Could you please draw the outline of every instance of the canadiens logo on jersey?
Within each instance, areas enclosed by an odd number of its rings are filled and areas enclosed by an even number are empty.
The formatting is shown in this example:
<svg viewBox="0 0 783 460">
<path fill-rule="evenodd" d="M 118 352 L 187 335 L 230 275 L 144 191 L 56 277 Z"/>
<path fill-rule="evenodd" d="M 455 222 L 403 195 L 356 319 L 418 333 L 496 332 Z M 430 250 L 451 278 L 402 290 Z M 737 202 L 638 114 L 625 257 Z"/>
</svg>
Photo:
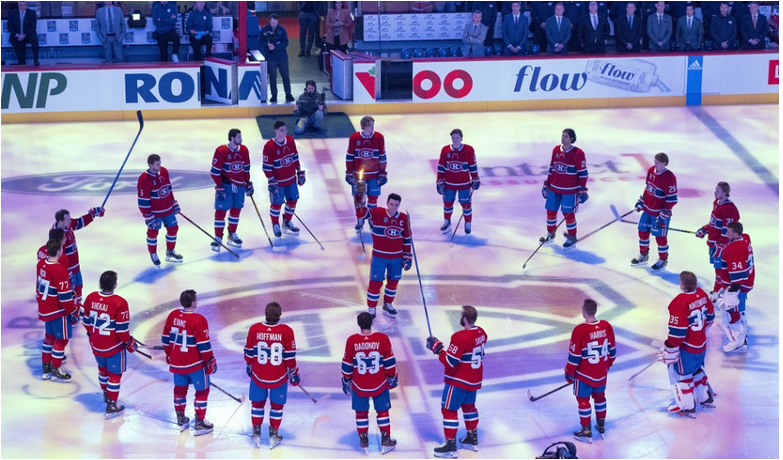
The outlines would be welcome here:
<svg viewBox="0 0 783 460">
<path fill-rule="evenodd" d="M 564 172 L 567 170 L 567 166 L 561 163 L 557 163 L 555 166 L 555 169 L 559 172 Z"/>
<path fill-rule="evenodd" d="M 374 157 L 376 151 L 372 149 L 361 149 L 357 151 L 357 156 L 364 159 L 370 159 Z"/>
<path fill-rule="evenodd" d="M 232 163 L 230 166 L 230 170 L 234 172 L 239 172 L 243 171 L 243 165 L 240 163 Z"/>
<path fill-rule="evenodd" d="M 288 155 L 286 156 L 280 160 L 282 166 L 287 166 L 291 165 L 294 161 L 293 155 Z"/>
<path fill-rule="evenodd" d="M 158 191 L 158 197 L 161 198 L 168 196 L 172 189 L 170 185 L 163 185 Z"/>
<path fill-rule="evenodd" d="M 402 235 L 402 229 L 398 227 L 387 227 L 385 231 L 385 234 L 388 238 L 393 239 L 399 239 Z"/>
<path fill-rule="evenodd" d="M 463 162 L 455 161 L 449 161 L 451 162 L 447 162 L 447 169 L 451 171 L 462 171 L 468 169 L 464 166 L 466 166 Z"/>
</svg>

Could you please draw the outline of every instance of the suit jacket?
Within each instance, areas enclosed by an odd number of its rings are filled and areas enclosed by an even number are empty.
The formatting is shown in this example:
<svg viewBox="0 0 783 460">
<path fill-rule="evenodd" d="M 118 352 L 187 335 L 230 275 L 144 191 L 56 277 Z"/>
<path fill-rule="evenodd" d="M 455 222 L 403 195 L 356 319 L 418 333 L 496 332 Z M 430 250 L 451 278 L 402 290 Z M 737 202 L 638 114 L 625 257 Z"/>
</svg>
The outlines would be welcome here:
<svg viewBox="0 0 783 460">
<path fill-rule="evenodd" d="M 593 28 L 591 16 L 589 13 L 582 16 L 579 21 L 577 28 L 577 33 L 579 34 L 584 51 L 593 53 L 605 51 L 606 41 L 610 32 L 610 28 L 607 16 L 598 14 L 597 28 Z"/>
<path fill-rule="evenodd" d="M 662 20 L 659 24 L 658 16 L 656 12 L 648 17 L 647 24 L 647 35 L 649 39 L 649 47 L 651 50 L 662 51 L 668 51 L 670 48 L 670 41 L 673 31 L 671 16 L 664 13 L 662 16 Z M 659 41 L 663 43 L 662 47 L 657 46 Z"/>
<path fill-rule="evenodd" d="M 36 16 L 36 12 L 28 8 L 25 12 L 24 20 L 24 24 L 20 24 L 20 13 L 17 7 L 11 10 L 10 10 L 8 18 L 8 29 L 10 33 L 10 37 L 14 39 L 17 34 L 23 33 L 27 36 L 36 35 L 37 20 Z"/>
<path fill-rule="evenodd" d="M 472 21 L 465 25 L 463 32 L 463 36 L 462 40 L 464 44 L 463 49 L 463 57 L 467 57 L 470 55 L 478 57 L 484 56 L 484 41 L 488 31 L 488 27 L 482 23 L 478 23 L 478 29 L 476 29 Z"/>
<path fill-rule="evenodd" d="M 529 22 L 526 16 L 520 11 L 518 23 L 514 25 L 514 17 L 513 13 L 505 16 L 502 25 L 502 35 L 505 49 L 510 46 L 518 46 L 524 48 L 529 32 Z"/>
<path fill-rule="evenodd" d="M 339 19 L 342 24 L 339 28 L 340 45 L 346 45 L 352 40 L 353 36 L 354 20 L 349 10 L 345 8 L 338 10 L 331 8 L 328 11 L 325 22 L 327 29 L 325 39 L 330 45 L 334 45 L 334 30 L 336 26 L 336 20 Z"/>
<path fill-rule="evenodd" d="M 615 32 L 617 47 L 617 51 L 621 53 L 630 51 L 637 52 L 641 49 L 642 28 L 641 19 L 635 15 L 633 18 L 632 26 L 629 26 L 628 22 L 628 18 L 625 14 L 620 16 L 615 24 Z M 626 48 L 626 43 L 631 43 L 633 47 L 631 51 Z"/>
<path fill-rule="evenodd" d="M 106 6 L 96 10 L 96 34 L 101 42 L 105 42 L 109 28 L 108 8 L 112 8 L 113 22 L 113 31 L 118 42 L 123 43 L 126 32 L 126 22 L 121 8 L 117 6 Z"/>
<path fill-rule="evenodd" d="M 679 50 L 683 50 L 690 49 L 695 50 L 699 48 L 703 41 L 704 30 L 702 21 L 694 16 L 690 30 L 687 26 L 687 16 L 683 16 L 679 19 L 677 24 L 676 41 Z"/>
<path fill-rule="evenodd" d="M 752 19 L 752 15 L 748 14 L 743 17 L 740 26 L 740 32 L 742 39 L 742 44 L 744 48 L 749 49 L 757 48 L 758 49 L 764 49 L 766 46 L 765 38 L 768 28 L 768 22 L 764 14 L 758 13 L 756 27 L 753 27 Z M 755 38 L 759 40 L 759 43 L 755 46 L 751 45 L 748 41 Z"/>
<path fill-rule="evenodd" d="M 564 45 L 564 49 L 560 53 L 564 53 L 568 51 L 568 43 L 571 37 L 571 24 L 567 17 L 563 16 L 561 20 L 561 26 L 558 28 L 556 16 L 553 16 L 547 19 L 546 23 L 547 53 L 553 53 L 555 44 L 560 44 Z"/>
</svg>

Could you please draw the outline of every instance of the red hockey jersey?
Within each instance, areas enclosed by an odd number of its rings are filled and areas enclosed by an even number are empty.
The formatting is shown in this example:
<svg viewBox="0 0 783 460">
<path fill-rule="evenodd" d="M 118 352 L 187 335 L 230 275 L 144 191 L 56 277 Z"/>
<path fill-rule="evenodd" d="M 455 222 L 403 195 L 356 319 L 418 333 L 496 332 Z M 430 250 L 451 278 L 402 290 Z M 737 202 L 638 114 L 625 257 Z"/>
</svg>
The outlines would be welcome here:
<svg viewBox="0 0 783 460">
<path fill-rule="evenodd" d="M 700 287 L 693 292 L 687 292 L 681 293 L 672 300 L 668 307 L 669 314 L 668 333 L 665 345 L 671 348 L 679 348 L 690 353 L 697 354 L 706 351 L 706 329 L 714 322 L 714 306 L 707 295 Z"/>
<path fill-rule="evenodd" d="M 37 257 L 38 261 L 44 260 L 48 258 L 47 248 L 45 243 L 43 246 L 38 249 L 37 253 Z M 58 259 L 58 263 L 62 265 L 67 269 L 69 264 L 68 258 L 64 251 L 63 251 L 60 258 Z"/>
<path fill-rule="evenodd" d="M 203 367 L 214 355 L 211 347 L 207 320 L 200 314 L 184 309 L 171 311 L 166 320 L 161 339 L 165 352 L 170 362 L 170 372 L 180 374 L 193 372 Z"/>
<path fill-rule="evenodd" d="M 464 144 L 457 150 L 450 144 L 443 147 L 439 158 L 437 176 L 437 181 L 444 180 L 446 189 L 457 190 L 462 190 L 470 188 L 473 180 L 479 180 L 477 165 L 474 149 L 471 145 Z"/>
<path fill-rule="evenodd" d="M 733 284 L 739 284 L 741 292 L 748 292 L 753 289 L 755 278 L 755 268 L 753 251 L 750 238 L 748 234 L 743 234 L 742 238 L 729 242 L 724 249 L 721 256 L 722 262 L 721 282 L 727 286 Z"/>
<path fill-rule="evenodd" d="M 68 315 L 76 313 L 78 307 L 74 304 L 74 294 L 71 287 L 68 275 L 67 268 L 59 263 L 53 262 L 43 259 L 38 262 L 36 272 L 37 270 L 36 298 L 38 305 L 39 319 L 43 321 L 50 321 Z"/>
<path fill-rule="evenodd" d="M 69 276 L 80 271 L 78 252 L 78 248 L 76 243 L 74 231 L 85 227 L 93 221 L 93 217 L 88 213 L 76 219 L 72 219 L 69 227 L 65 229 L 64 242 L 65 253 L 68 257 L 68 272 Z M 56 222 L 52 227 L 52 228 L 56 228 Z"/>
<path fill-rule="evenodd" d="M 346 158 L 346 173 L 353 173 L 355 178 L 359 179 L 359 171 L 364 171 L 363 175 L 363 179 L 373 179 L 377 178 L 379 172 L 385 172 L 386 168 L 386 160 L 385 143 L 383 135 L 377 132 L 368 137 L 364 136 L 361 132 L 355 132 L 349 138 L 349 143 Z"/>
<path fill-rule="evenodd" d="M 137 186 L 138 198 L 138 207 L 144 217 L 146 217 L 152 214 L 156 217 L 165 217 L 174 212 L 173 204 L 175 200 L 167 168 L 161 167 L 159 174 L 154 174 L 148 170 L 141 174 L 138 180 Z"/>
<path fill-rule="evenodd" d="M 373 245 L 373 257 L 389 258 L 397 258 L 402 257 L 403 252 L 411 253 L 411 235 L 409 222 L 407 214 L 399 212 L 394 216 L 389 216 L 387 212 L 386 208 L 377 207 L 368 209 L 364 218 L 369 220 L 372 233 Z"/>
<path fill-rule="evenodd" d="M 713 210 L 710 217 L 710 221 L 707 227 L 707 243 L 710 247 L 716 244 L 723 246 L 729 241 L 726 235 L 728 224 L 739 221 L 740 217 L 738 210 L 732 201 L 727 199 L 724 203 L 720 203 L 715 199 L 713 203 Z"/>
<path fill-rule="evenodd" d="M 560 194 L 576 194 L 581 187 L 586 187 L 588 177 L 588 173 L 586 165 L 585 154 L 580 148 L 573 146 L 565 152 L 560 144 L 554 148 L 552 153 L 547 181 L 551 190 Z"/>
<path fill-rule="evenodd" d="M 342 376 L 352 380 L 352 388 L 360 397 L 372 397 L 378 395 L 388 388 L 387 377 L 393 378 L 396 374 L 396 360 L 394 356 L 391 343 L 387 335 L 379 332 L 374 332 L 368 335 L 358 334 L 352 335 L 348 338 L 342 362 Z"/>
<path fill-rule="evenodd" d="M 609 368 L 613 365 L 616 357 L 616 346 L 615 337 L 612 326 L 605 319 L 594 322 L 582 323 L 576 326 L 572 332 L 569 347 L 569 352 L 565 369 L 565 373 L 573 376 L 578 380 L 593 387 L 598 387 L 605 384 Z"/>
<path fill-rule="evenodd" d="M 296 347 L 293 329 L 284 324 L 271 325 L 263 323 L 255 323 L 249 329 L 244 350 L 245 359 L 246 363 L 252 366 L 251 379 L 262 388 L 276 388 L 286 383 L 288 369 L 296 369 Z"/>
<path fill-rule="evenodd" d="M 268 140 L 263 149 L 263 171 L 267 178 L 275 178 L 281 188 L 282 187 L 293 185 L 297 180 L 297 171 L 301 168 L 300 164 L 297 147 L 293 137 L 287 135 L 283 144 L 279 144 L 275 139 Z"/>
<path fill-rule="evenodd" d="M 643 201 L 644 211 L 652 216 L 656 216 L 664 209 L 670 210 L 678 203 L 676 177 L 672 172 L 666 169 L 660 172 L 656 171 L 653 165 L 648 171 L 646 177 L 646 187 L 643 196 Z"/>
<path fill-rule="evenodd" d="M 444 353 L 439 354 L 439 360 L 445 365 L 444 382 L 468 391 L 475 391 L 481 388 L 483 380 L 483 362 L 485 355 L 485 347 L 487 336 L 484 330 L 476 325 L 472 327 L 458 331 L 451 336 L 450 342 Z"/>
<path fill-rule="evenodd" d="M 121 350 L 130 339 L 129 327 L 130 319 L 129 309 L 127 301 L 118 295 L 99 292 L 92 292 L 86 298 L 83 305 L 83 324 L 89 335 L 89 339 L 94 355 L 101 357 L 108 357 Z"/>
<path fill-rule="evenodd" d="M 220 146 L 216 149 L 212 159 L 211 176 L 216 186 L 224 186 L 227 184 L 232 184 L 244 187 L 247 182 L 250 181 L 250 162 L 249 151 L 245 145 L 240 145 L 238 151 L 232 151 L 227 144 Z"/>
</svg>

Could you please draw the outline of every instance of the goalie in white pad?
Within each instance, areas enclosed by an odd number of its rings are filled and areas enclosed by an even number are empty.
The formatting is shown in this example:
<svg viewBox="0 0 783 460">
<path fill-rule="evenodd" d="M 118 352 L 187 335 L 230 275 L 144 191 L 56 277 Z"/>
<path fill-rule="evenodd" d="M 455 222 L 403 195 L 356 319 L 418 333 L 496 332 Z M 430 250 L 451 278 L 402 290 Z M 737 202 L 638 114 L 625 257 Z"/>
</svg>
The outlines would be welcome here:
<svg viewBox="0 0 783 460">
<path fill-rule="evenodd" d="M 739 290 L 732 292 L 727 290 L 718 302 L 722 311 L 723 329 L 729 341 L 723 348 L 724 352 L 730 352 L 738 349 L 744 346 L 746 342 L 747 328 L 741 319 L 741 315 L 739 311 Z"/>
</svg>

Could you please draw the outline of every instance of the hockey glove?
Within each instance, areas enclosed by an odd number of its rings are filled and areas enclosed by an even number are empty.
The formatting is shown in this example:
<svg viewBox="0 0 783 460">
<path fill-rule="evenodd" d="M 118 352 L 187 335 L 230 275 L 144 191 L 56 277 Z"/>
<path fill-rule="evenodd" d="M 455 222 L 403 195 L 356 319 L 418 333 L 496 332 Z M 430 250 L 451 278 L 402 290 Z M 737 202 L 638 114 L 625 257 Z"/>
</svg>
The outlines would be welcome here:
<svg viewBox="0 0 783 460">
<path fill-rule="evenodd" d="M 577 199 L 580 204 L 586 202 L 589 198 L 589 196 L 587 192 L 588 189 L 584 187 L 580 187 L 580 188 L 577 194 Z"/>
<path fill-rule="evenodd" d="M 173 201 L 172 206 L 175 214 L 179 214 L 181 210 L 181 209 L 177 201 Z"/>
<path fill-rule="evenodd" d="M 94 218 L 99 217 L 103 217 L 105 213 L 105 209 L 102 207 L 94 207 L 89 210 L 89 214 Z"/>
<path fill-rule="evenodd" d="M 299 170 L 297 173 L 297 182 L 298 186 L 302 186 L 304 185 L 306 181 L 305 170 Z"/>
<path fill-rule="evenodd" d="M 252 377 L 252 365 L 248 364 L 246 367 L 246 372 L 248 376 L 248 377 Z"/>
<path fill-rule="evenodd" d="M 404 252 L 402 258 L 402 264 L 403 270 L 408 271 L 412 266 L 412 254 L 407 252 Z"/>
<path fill-rule="evenodd" d="M 357 181 L 352 171 L 346 171 L 345 180 L 347 183 L 353 187 L 357 184 Z"/>
<path fill-rule="evenodd" d="M 215 189 L 215 197 L 216 201 L 220 202 L 225 200 L 226 198 L 226 192 L 224 187 L 220 186 L 216 186 Z"/>
<path fill-rule="evenodd" d="M 480 184 L 480 179 L 476 178 L 472 180 L 472 186 L 473 190 L 477 190 L 480 188 L 481 182 Z"/>
<path fill-rule="evenodd" d="M 346 378 L 347 377 L 342 377 L 342 390 L 345 395 L 350 396 L 351 396 L 352 388 L 352 379 Z"/>
<path fill-rule="evenodd" d="M 657 216 L 656 221 L 655 223 L 657 227 L 667 227 L 668 225 L 668 219 L 671 218 L 671 211 L 666 209 L 660 211 L 659 215 Z"/>
<path fill-rule="evenodd" d="M 739 311 L 739 290 L 732 291 L 730 287 L 724 293 L 718 300 L 719 305 L 721 310 L 726 311 Z"/>
<path fill-rule="evenodd" d="M 131 336 L 130 340 L 127 342 L 125 342 L 125 346 L 126 350 L 130 353 L 134 353 L 138 348 L 138 344 L 136 340 Z"/>
<path fill-rule="evenodd" d="M 546 199 L 547 199 L 549 191 L 549 186 L 548 182 L 544 182 L 541 192 L 543 198 Z"/>
<path fill-rule="evenodd" d="M 379 172 L 377 182 L 378 186 L 380 187 L 384 185 L 388 182 L 387 174 L 384 170 L 383 172 Z"/>
<path fill-rule="evenodd" d="M 166 362 L 167 364 L 171 364 L 171 358 L 169 354 L 166 354 Z"/>
<path fill-rule="evenodd" d="M 389 389 L 393 389 L 397 387 L 398 385 L 398 376 L 396 375 L 393 377 L 389 377 L 387 376 L 386 380 L 389 387 Z"/>
<path fill-rule="evenodd" d="M 566 373 L 564 375 L 565 379 L 568 383 L 573 384 L 574 382 L 574 376 L 570 374 Z"/>
<path fill-rule="evenodd" d="M 217 370 L 217 365 L 216 361 L 214 357 L 213 357 L 205 364 L 206 373 L 209 375 L 215 374 Z"/>
<path fill-rule="evenodd" d="M 672 217 L 672 213 L 671 209 L 664 209 L 660 211 L 659 216 L 660 216 L 666 219 L 670 219 Z"/>
<path fill-rule="evenodd" d="M 668 366 L 669 365 L 676 363 L 679 359 L 680 352 L 679 348 L 663 346 L 658 353 L 658 359 Z"/>
<path fill-rule="evenodd" d="M 293 370 L 289 369 L 288 374 L 289 380 L 292 386 L 297 386 L 300 384 L 301 380 L 298 367 L 294 369 Z"/>
<path fill-rule="evenodd" d="M 703 238 L 707 235 L 707 226 L 703 226 L 695 232 L 695 236 L 698 238 L 702 239 Z"/>
<path fill-rule="evenodd" d="M 278 194 L 279 189 L 278 182 L 276 178 L 273 177 L 268 179 L 268 190 L 270 193 L 274 195 Z"/>
<path fill-rule="evenodd" d="M 638 212 L 642 212 L 644 209 L 644 201 L 643 196 L 640 196 L 638 200 L 635 204 L 635 210 Z"/>
<path fill-rule="evenodd" d="M 251 197 L 252 197 L 254 193 L 254 189 L 252 181 L 248 181 L 245 185 L 246 189 L 245 194 L 246 192 L 246 196 Z"/>
<path fill-rule="evenodd" d="M 71 325 L 75 325 L 79 323 L 79 316 L 77 312 L 74 312 L 69 315 L 69 321 Z"/>
<path fill-rule="evenodd" d="M 445 181 L 443 180 L 438 180 L 436 183 L 436 188 L 437 192 L 439 195 L 443 195 L 445 191 Z"/>
<path fill-rule="evenodd" d="M 439 355 L 442 351 L 444 347 L 442 342 L 435 337 L 431 336 L 427 338 L 426 343 L 427 348 L 431 350 L 435 355 Z"/>
<path fill-rule="evenodd" d="M 153 230 L 157 230 L 161 228 L 161 220 L 157 218 L 154 215 L 150 214 L 149 215 L 145 215 L 145 222 L 148 227 L 149 228 Z"/>
</svg>

